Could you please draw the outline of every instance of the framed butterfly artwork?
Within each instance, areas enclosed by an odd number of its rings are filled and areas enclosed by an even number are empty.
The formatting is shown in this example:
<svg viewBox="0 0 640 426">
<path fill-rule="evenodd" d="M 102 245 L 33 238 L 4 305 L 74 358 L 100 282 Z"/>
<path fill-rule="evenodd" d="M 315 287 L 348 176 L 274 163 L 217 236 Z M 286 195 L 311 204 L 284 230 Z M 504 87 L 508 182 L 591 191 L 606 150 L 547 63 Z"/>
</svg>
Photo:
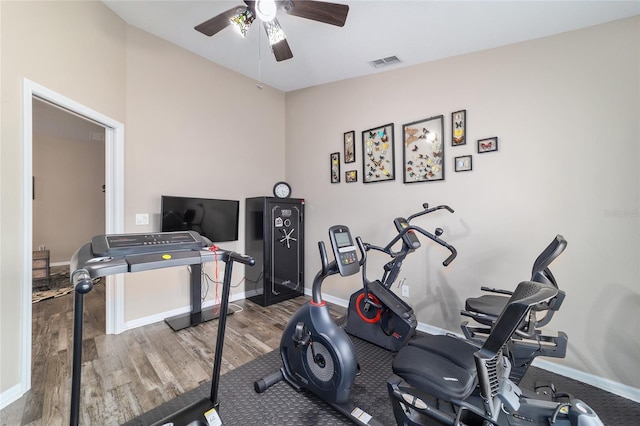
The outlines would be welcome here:
<svg viewBox="0 0 640 426">
<path fill-rule="evenodd" d="M 344 132 L 343 138 L 344 148 L 344 163 L 351 163 L 356 161 L 355 142 L 355 131 Z"/>
<path fill-rule="evenodd" d="M 466 110 L 461 110 L 452 113 L 451 116 L 451 139 L 452 137 L 451 144 L 453 146 L 466 145 L 467 123 L 466 114 Z"/>
<path fill-rule="evenodd" d="M 472 170 L 472 155 L 465 155 L 463 156 L 455 157 L 454 160 L 454 166 L 455 172 L 459 172 L 470 171 Z"/>
<path fill-rule="evenodd" d="M 394 129 L 394 124 L 390 123 L 385 125 L 370 129 L 362 132 L 362 159 L 363 170 L 362 177 L 363 183 L 368 183 L 395 180 Z"/>
<path fill-rule="evenodd" d="M 403 125 L 403 178 L 404 183 L 409 183 L 435 181 L 444 180 L 444 136 L 443 132 L 444 124 L 444 115 L 439 115 Z"/>
<path fill-rule="evenodd" d="M 477 141 L 477 153 L 484 153 L 498 151 L 498 137 L 493 137 L 489 138 L 481 139 Z"/>
<path fill-rule="evenodd" d="M 330 154 L 330 169 L 331 183 L 340 183 L 340 152 L 335 152 Z"/>
</svg>

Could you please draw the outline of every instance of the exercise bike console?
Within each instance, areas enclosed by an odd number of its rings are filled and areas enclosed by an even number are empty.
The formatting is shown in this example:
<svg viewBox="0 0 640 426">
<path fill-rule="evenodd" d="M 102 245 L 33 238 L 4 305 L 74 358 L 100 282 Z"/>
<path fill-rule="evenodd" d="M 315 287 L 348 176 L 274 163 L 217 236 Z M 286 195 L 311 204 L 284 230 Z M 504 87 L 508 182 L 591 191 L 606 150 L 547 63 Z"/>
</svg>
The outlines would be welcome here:
<svg viewBox="0 0 640 426">
<path fill-rule="evenodd" d="M 336 225 L 329 228 L 329 235 L 334 255 L 340 275 L 343 276 L 347 276 L 355 274 L 360 271 L 360 266 L 358 260 L 356 248 L 354 244 L 348 227 L 341 225 Z"/>
</svg>

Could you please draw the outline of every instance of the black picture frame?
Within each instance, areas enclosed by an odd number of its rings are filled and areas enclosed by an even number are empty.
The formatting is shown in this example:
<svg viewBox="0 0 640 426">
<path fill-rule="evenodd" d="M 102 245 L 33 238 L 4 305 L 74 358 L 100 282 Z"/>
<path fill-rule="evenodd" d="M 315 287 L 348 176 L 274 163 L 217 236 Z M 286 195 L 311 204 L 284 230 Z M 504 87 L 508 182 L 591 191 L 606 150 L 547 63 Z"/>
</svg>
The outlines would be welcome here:
<svg viewBox="0 0 640 426">
<path fill-rule="evenodd" d="M 394 124 L 391 123 L 369 129 L 362 132 L 362 167 L 363 173 L 362 177 L 363 183 L 371 183 L 395 180 L 395 157 L 394 134 Z"/>
<path fill-rule="evenodd" d="M 340 183 L 340 152 L 335 152 L 330 154 L 330 171 L 331 183 Z"/>
<path fill-rule="evenodd" d="M 487 138 L 481 139 L 477 141 L 477 150 L 478 154 L 498 151 L 498 137 L 491 137 Z"/>
<path fill-rule="evenodd" d="M 435 116 L 402 125 L 403 133 L 403 183 L 410 183 L 436 181 L 440 181 L 445 179 L 444 168 L 444 115 Z"/>
<path fill-rule="evenodd" d="M 346 183 L 350 183 L 357 182 L 357 170 L 347 170 L 349 171 L 345 171 L 345 181 Z"/>
<path fill-rule="evenodd" d="M 472 169 L 472 155 L 465 155 L 463 156 L 459 156 L 454 158 L 454 166 L 455 172 L 460 172 L 471 171 Z"/>
<path fill-rule="evenodd" d="M 467 117 L 466 110 L 459 110 L 451 113 L 451 146 L 461 146 L 466 144 L 467 128 Z"/>
<path fill-rule="evenodd" d="M 344 160 L 345 164 L 348 163 L 352 163 L 356 161 L 356 156 L 355 135 L 355 131 L 349 131 L 344 133 L 343 137 L 344 155 Z"/>
</svg>

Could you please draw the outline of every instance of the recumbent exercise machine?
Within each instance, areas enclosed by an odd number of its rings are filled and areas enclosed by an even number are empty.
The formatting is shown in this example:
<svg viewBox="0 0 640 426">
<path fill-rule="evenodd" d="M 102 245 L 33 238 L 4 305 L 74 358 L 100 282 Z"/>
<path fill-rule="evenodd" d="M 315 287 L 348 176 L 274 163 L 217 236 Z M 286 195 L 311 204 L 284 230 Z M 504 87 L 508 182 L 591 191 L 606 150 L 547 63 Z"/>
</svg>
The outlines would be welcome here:
<svg viewBox="0 0 640 426">
<path fill-rule="evenodd" d="M 503 352 L 507 344 L 533 307 L 551 300 L 557 295 L 558 290 L 548 284 L 526 281 L 519 284 L 499 316 L 481 348 L 471 342 L 447 335 L 430 336 L 413 341 L 399 351 L 393 363 L 393 375 L 387 383 L 397 423 L 403 425 L 423 425 L 435 422 L 449 426 L 466 425 L 528 426 L 535 425 L 582 426 L 603 425 L 596 413 L 583 401 L 573 399 L 566 403 L 539 400 L 535 395 L 529 396 L 509 379 L 510 363 Z"/>
<path fill-rule="evenodd" d="M 551 285 L 558 290 L 556 296 L 549 300 L 532 307 L 528 315 L 520 325 L 507 345 L 509 357 L 512 364 L 510 378 L 514 383 L 518 384 L 525 374 L 533 361 L 538 356 L 564 358 L 566 354 L 568 335 L 560 330 L 556 336 L 543 334 L 541 328 L 547 325 L 551 320 L 555 312 L 559 310 L 565 298 L 565 292 L 559 289 L 557 282 L 549 267 L 564 251 L 567 245 L 567 240 L 559 233 L 540 254 L 533 263 L 530 281 Z M 478 297 L 468 298 L 465 303 L 465 310 L 460 311 L 462 315 L 469 317 L 482 325 L 472 327 L 467 320 L 461 324 L 461 328 L 466 338 L 481 345 L 486 339 L 494 323 L 507 304 L 513 291 L 482 287 L 482 290 L 490 293 Z"/>
</svg>

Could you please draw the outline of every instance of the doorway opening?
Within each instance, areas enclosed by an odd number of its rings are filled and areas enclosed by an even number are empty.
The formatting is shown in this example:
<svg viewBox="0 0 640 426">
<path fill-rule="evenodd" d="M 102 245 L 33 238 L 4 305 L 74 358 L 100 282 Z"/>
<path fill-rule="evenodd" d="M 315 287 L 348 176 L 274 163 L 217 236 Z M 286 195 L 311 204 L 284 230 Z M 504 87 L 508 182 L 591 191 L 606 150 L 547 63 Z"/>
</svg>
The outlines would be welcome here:
<svg viewBox="0 0 640 426">
<path fill-rule="evenodd" d="M 95 123 L 104 128 L 105 166 L 105 216 L 104 233 L 122 233 L 124 228 L 124 125 L 115 120 L 32 81 L 24 78 L 23 83 L 23 182 L 23 259 L 22 318 L 21 341 L 22 363 L 20 367 L 21 387 L 22 395 L 31 388 L 32 334 L 32 278 L 33 216 L 33 109 L 34 100 L 42 100 L 61 109 Z M 105 314 L 106 334 L 118 334 L 124 330 L 123 276 L 113 276 L 106 280 Z M 77 200 L 68 208 L 83 209 L 83 194 L 77 194 Z"/>
</svg>

